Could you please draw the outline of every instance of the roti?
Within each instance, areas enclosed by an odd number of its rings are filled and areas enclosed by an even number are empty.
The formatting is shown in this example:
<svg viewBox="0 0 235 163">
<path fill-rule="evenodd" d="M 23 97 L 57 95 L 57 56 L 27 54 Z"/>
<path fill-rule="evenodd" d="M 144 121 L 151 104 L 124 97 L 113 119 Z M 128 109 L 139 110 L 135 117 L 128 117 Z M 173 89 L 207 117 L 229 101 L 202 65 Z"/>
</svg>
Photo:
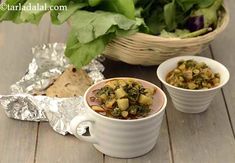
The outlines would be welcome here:
<svg viewBox="0 0 235 163">
<path fill-rule="evenodd" d="M 56 80 L 51 86 L 47 88 L 46 92 L 46 96 L 53 97 L 58 97 L 62 98 L 69 97 L 75 97 L 84 95 L 85 92 L 92 84 L 93 83 L 91 79 L 85 71 L 81 69 L 77 69 L 73 66 L 69 66 L 63 73 L 61 76 L 59 76 Z"/>
</svg>

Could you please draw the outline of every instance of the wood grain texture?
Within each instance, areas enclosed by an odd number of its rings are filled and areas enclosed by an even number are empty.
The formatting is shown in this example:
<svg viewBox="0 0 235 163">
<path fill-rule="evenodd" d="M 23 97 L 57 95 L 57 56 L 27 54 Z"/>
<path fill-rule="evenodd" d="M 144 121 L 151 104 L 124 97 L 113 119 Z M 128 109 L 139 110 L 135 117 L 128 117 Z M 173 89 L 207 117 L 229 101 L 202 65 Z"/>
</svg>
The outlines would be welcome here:
<svg viewBox="0 0 235 163">
<path fill-rule="evenodd" d="M 235 129 L 235 78 L 234 74 L 235 68 L 235 60 L 234 51 L 235 5 L 233 0 L 227 0 L 230 11 L 231 18 L 230 23 L 226 31 L 217 38 L 211 45 L 214 58 L 224 64 L 229 68 L 231 75 L 231 79 L 227 86 L 223 88 L 223 93 L 219 92 L 206 112 L 197 115 L 185 114 L 175 110 L 169 97 L 167 108 L 167 117 L 164 118 L 159 138 L 157 144 L 153 150 L 144 156 L 132 159 L 118 159 L 105 156 L 99 152 L 90 144 L 79 140 L 72 136 L 62 136 L 54 132 L 51 128 L 48 123 L 41 123 L 38 129 L 38 124 L 33 122 L 24 122 L 8 119 L 1 108 L 0 113 L 0 163 L 34 163 L 57 163 L 72 162 L 85 163 L 153 163 L 157 162 L 164 163 L 235 163 L 235 142 L 232 127 Z M 32 46 L 49 42 L 65 42 L 67 36 L 68 28 L 67 24 L 60 26 L 54 26 L 49 24 L 49 18 L 47 15 L 39 26 L 27 25 L 15 25 L 11 23 L 4 23 L 0 24 L 0 94 L 6 94 L 10 85 L 20 78 L 25 72 L 32 58 L 31 51 Z M 160 86 L 160 84 L 155 74 L 156 67 L 148 67 L 134 66 L 118 62 L 107 60 L 104 63 L 106 67 L 104 74 L 106 78 L 115 77 L 135 77 L 150 81 Z M 211 57 L 209 49 L 202 56 Z"/>
<path fill-rule="evenodd" d="M 228 8 L 229 6 L 230 16 L 230 22 L 228 27 L 223 34 L 220 35 L 212 44 L 212 50 L 214 58 L 225 65 L 229 70 L 230 72 L 230 82 L 223 88 L 224 94 L 231 119 L 232 124 L 233 126 L 233 130 L 235 130 L 235 81 L 235 57 L 234 53 L 235 43 L 235 37 L 234 33 L 235 25 L 235 4 L 233 0 L 227 0 Z"/>
<path fill-rule="evenodd" d="M 171 157 L 169 138 L 167 127 L 166 119 L 164 118 L 159 137 L 156 145 L 152 151 L 145 155 L 137 158 L 131 159 L 122 159 L 112 158 L 108 156 L 105 156 L 105 163 L 127 163 L 125 162 L 132 163 L 153 163 L 157 162 L 166 163 L 170 163 L 172 162 Z M 104 73 L 106 78 L 117 77 L 133 77 L 143 79 L 151 82 L 154 83 L 160 87 L 161 85 L 156 75 L 156 66 L 148 67 L 134 66 L 119 62 L 115 62 L 108 60 L 103 64 L 107 67 L 107 68 Z"/>
<path fill-rule="evenodd" d="M 0 72 L 1 76 L 0 81 L 0 94 L 5 94 L 9 92 L 9 86 L 21 78 L 26 71 L 28 65 L 32 58 L 31 51 L 31 47 L 40 43 L 47 42 L 48 28 L 47 21 L 43 21 L 39 26 L 28 25 L 16 25 L 8 22 L 0 24 Z M 37 132 L 37 128 L 38 124 L 33 122 L 26 122 L 14 120 L 7 118 L 2 108 L 0 108 L 0 159 L 0 163 L 33 163 L 34 159 L 35 148 Z"/>
<path fill-rule="evenodd" d="M 40 123 L 39 133 L 38 138 L 38 142 L 36 158 L 36 163 L 75 163 L 73 162 L 80 163 L 102 163 L 103 161 L 103 154 L 96 150 L 93 146 L 93 145 L 80 140 L 71 135 L 63 136 L 56 133 L 53 130 L 49 125 L 48 123 Z"/>
<path fill-rule="evenodd" d="M 219 92 L 206 112 L 199 114 L 188 114 L 182 113 L 176 110 L 173 105 L 169 97 L 167 111 L 168 122 L 170 131 L 174 160 L 175 163 L 217 163 L 226 162 L 230 163 L 234 162 L 235 158 L 235 143 L 233 135 L 227 114 L 225 104 L 221 92 Z M 210 57 L 209 49 L 202 56 Z"/>
<path fill-rule="evenodd" d="M 9 22 L 5 22 L 0 24 L 0 66 L 2 72 L 6 72 L 1 74 L 0 83 L 4 83 L 7 85 L 0 84 L 1 93 L 7 93 L 7 89 L 12 84 L 23 76 L 27 69 L 29 63 L 31 62 L 32 58 L 31 48 L 36 45 L 42 44 L 48 42 L 49 26 L 47 17 L 45 17 L 39 26 L 27 24 L 23 24 L 17 25 Z"/>
<path fill-rule="evenodd" d="M 33 122 L 26 122 L 14 120 L 8 118 L 3 111 L 3 110 L 0 106 L 0 145 L 0 163 L 33 163 L 34 157 L 37 129 L 37 123 Z"/>
<path fill-rule="evenodd" d="M 68 33 L 70 29 L 69 28 L 68 24 L 66 23 L 62 24 L 64 25 L 52 25 L 51 23 L 50 28 L 49 42 L 52 43 L 57 42 L 62 43 L 66 43 Z"/>
</svg>

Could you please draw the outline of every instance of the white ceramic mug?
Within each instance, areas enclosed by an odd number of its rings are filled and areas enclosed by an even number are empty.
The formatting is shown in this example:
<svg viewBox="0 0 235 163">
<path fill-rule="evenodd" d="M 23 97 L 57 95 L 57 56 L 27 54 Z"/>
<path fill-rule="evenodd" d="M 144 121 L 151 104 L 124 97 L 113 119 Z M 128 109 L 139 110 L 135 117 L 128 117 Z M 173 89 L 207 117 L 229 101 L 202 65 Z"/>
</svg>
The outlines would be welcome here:
<svg viewBox="0 0 235 163">
<path fill-rule="evenodd" d="M 148 86 L 153 87 L 157 89 L 158 99 L 153 99 L 155 103 L 162 103 L 159 107 L 157 111 L 144 118 L 129 120 L 124 120 L 106 117 L 97 113 L 91 109 L 87 101 L 88 96 L 90 92 L 92 92 L 97 85 L 101 85 L 108 81 L 114 79 L 108 79 L 96 84 L 92 86 L 86 91 L 85 96 L 86 115 L 84 117 L 78 116 L 73 119 L 70 124 L 71 130 L 76 137 L 80 139 L 94 144 L 95 148 L 105 154 L 113 157 L 124 158 L 131 158 L 143 155 L 150 151 L 155 145 L 159 134 L 161 125 L 167 102 L 166 96 L 162 90 L 154 84 L 138 79 L 133 79 L 139 81 L 143 84 L 147 84 Z M 89 126 L 90 136 L 85 136 L 78 134 L 77 130 L 80 124 L 85 122 L 89 122 Z M 127 79 L 125 78 L 117 78 L 120 79 Z"/>
<path fill-rule="evenodd" d="M 230 77 L 229 72 L 225 66 L 218 62 L 212 59 L 204 57 L 196 56 L 180 56 L 182 57 L 177 57 L 170 59 L 166 61 L 161 64 L 160 65 L 157 70 L 157 75 L 159 79 L 164 85 L 169 93 L 173 103 L 176 109 L 182 112 L 187 113 L 199 113 L 205 111 L 208 107 L 218 91 L 228 82 L 229 78 Z M 177 63 L 181 60 L 190 60 L 188 59 L 192 59 L 198 62 L 203 62 L 205 63 L 211 68 L 213 72 L 218 73 L 220 74 L 221 78 L 221 82 L 219 86 L 210 89 L 194 90 L 185 89 L 177 87 L 171 85 L 166 82 L 166 78 L 167 74 L 175 68 L 177 67 Z"/>
</svg>

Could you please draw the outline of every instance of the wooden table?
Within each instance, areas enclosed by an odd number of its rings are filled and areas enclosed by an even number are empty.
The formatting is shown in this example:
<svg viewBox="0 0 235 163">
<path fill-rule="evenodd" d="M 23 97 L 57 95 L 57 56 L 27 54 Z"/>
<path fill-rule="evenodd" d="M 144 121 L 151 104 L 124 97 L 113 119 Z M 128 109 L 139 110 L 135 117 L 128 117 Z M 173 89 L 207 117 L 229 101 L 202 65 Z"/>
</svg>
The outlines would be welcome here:
<svg viewBox="0 0 235 163">
<path fill-rule="evenodd" d="M 90 144 L 81 141 L 71 136 L 62 136 L 54 132 L 48 123 L 27 122 L 8 119 L 2 109 L 0 109 L 0 163 L 52 163 L 56 162 L 63 163 L 127 163 L 157 163 L 235 163 L 235 96 L 235 61 L 234 48 L 235 36 L 234 32 L 235 26 L 235 5 L 232 0 L 228 0 L 231 13 L 231 22 L 227 30 L 214 41 L 202 55 L 208 57 L 218 60 L 227 66 L 231 74 L 230 83 L 219 92 L 206 112 L 194 115 L 190 114 L 185 114 L 175 110 L 170 100 L 167 106 L 166 113 L 162 126 L 160 136 L 154 149 L 146 155 L 135 159 L 117 159 L 106 156 L 99 152 Z M 14 25 L 10 23 L 6 23 L 0 24 L 0 94 L 8 94 L 9 86 L 17 80 L 24 74 L 27 67 L 32 58 L 30 48 L 34 45 L 51 42 L 64 42 L 67 34 L 67 26 L 57 27 L 50 25 L 47 16 L 42 23 L 38 27 L 30 25 Z M 106 67 L 105 74 L 106 78 L 121 76 L 128 76 L 135 77 L 147 80 L 161 86 L 161 85 L 155 74 L 157 66 L 149 67 L 133 66 L 123 63 L 107 60 L 103 63 Z"/>
</svg>

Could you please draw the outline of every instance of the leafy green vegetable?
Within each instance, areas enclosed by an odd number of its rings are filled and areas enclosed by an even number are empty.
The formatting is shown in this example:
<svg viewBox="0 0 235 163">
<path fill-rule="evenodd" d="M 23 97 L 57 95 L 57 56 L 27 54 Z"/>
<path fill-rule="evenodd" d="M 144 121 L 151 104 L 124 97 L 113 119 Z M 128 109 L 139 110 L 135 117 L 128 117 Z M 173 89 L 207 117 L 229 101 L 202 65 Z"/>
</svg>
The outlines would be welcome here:
<svg viewBox="0 0 235 163">
<path fill-rule="evenodd" d="M 67 47 L 65 53 L 66 56 L 69 57 L 73 64 L 75 64 L 77 67 L 81 67 L 87 64 L 94 58 L 98 55 L 101 54 L 108 42 L 115 36 L 128 34 L 124 31 L 130 31 L 134 30 L 136 32 L 138 28 L 143 22 L 138 19 L 135 21 L 131 20 L 120 14 L 100 11 L 94 12 L 94 13 L 86 11 L 78 11 L 70 18 L 72 29 L 73 29 L 70 34 L 67 43 Z"/>
<path fill-rule="evenodd" d="M 156 8 L 158 9 L 154 11 L 151 15 L 151 16 L 146 18 L 146 23 L 149 28 L 151 34 L 157 35 L 158 34 L 164 29 L 166 28 L 166 26 L 164 18 L 164 13 L 162 11 L 164 10 L 161 8 Z"/>
<path fill-rule="evenodd" d="M 198 30 L 194 32 L 190 32 L 190 31 L 186 29 L 182 30 L 180 29 L 176 29 L 175 32 L 167 32 L 166 30 L 162 30 L 161 34 L 160 35 L 161 37 L 170 38 L 182 38 L 180 39 L 186 38 L 190 38 L 199 36 L 204 34 L 212 30 L 211 28 L 204 28 L 199 30 Z"/>
<path fill-rule="evenodd" d="M 76 29 L 77 29 L 77 37 L 80 43 L 87 43 L 101 36 L 105 35 L 108 30 L 113 26 L 117 26 L 119 29 L 128 30 L 135 26 L 136 22 L 136 21 L 128 19 L 124 16 L 120 14 L 114 14 L 109 12 L 105 12 L 99 11 L 93 13 L 85 11 L 78 11 L 71 17 L 70 22 L 71 20 L 71 26 Z"/>
<path fill-rule="evenodd" d="M 180 36 L 180 38 L 190 38 L 199 36 L 204 34 L 212 30 L 212 28 L 205 28 L 201 29 L 197 31 L 193 32 L 183 35 Z"/>
<path fill-rule="evenodd" d="M 88 0 L 89 5 L 92 7 L 96 6 L 102 2 L 102 0 Z"/>
<path fill-rule="evenodd" d="M 75 33 L 74 34 L 72 30 L 69 35 L 70 35 L 65 53 L 65 55 L 69 58 L 70 58 L 71 63 L 72 63 L 77 66 L 76 67 L 80 68 L 90 63 L 90 61 L 96 57 L 97 55 L 102 53 L 106 45 L 112 37 L 112 35 L 111 34 L 100 37 L 86 44 L 82 44 L 77 41 L 76 38 L 74 41 L 74 37 Z M 70 45 L 71 43 L 71 47 Z M 73 44 L 74 43 L 76 44 Z"/>
<path fill-rule="evenodd" d="M 198 6 L 201 8 L 206 8 L 212 5 L 215 1 L 216 0 L 198 0 Z"/>
<path fill-rule="evenodd" d="M 192 16 L 203 16 L 204 18 L 204 27 L 216 26 L 218 17 L 217 12 L 219 8 L 220 8 L 223 1 L 224 0 L 215 0 L 215 1 L 210 7 L 206 8 L 202 8 L 192 12 Z"/>
<path fill-rule="evenodd" d="M 100 5 L 101 9 L 104 10 L 112 12 L 114 12 L 122 14 L 128 18 L 131 19 L 135 19 L 135 8 L 134 1 L 132 0 L 103 0 Z"/>
<path fill-rule="evenodd" d="M 176 0 L 176 1 L 181 7 L 184 11 L 187 11 L 191 9 L 196 5 L 200 8 L 204 8 L 208 7 L 213 4 L 215 0 Z"/>
<path fill-rule="evenodd" d="M 40 0 L 40 2 L 38 2 L 34 0 L 27 0 L 26 4 L 25 2 L 23 6 L 23 7 L 25 6 L 32 5 L 30 6 L 35 6 L 36 8 L 37 4 L 39 6 L 44 6 L 46 3 L 47 8 L 46 9 L 41 11 L 42 10 L 22 10 L 21 14 L 20 15 L 20 19 L 24 22 L 29 22 L 34 24 L 38 24 L 40 21 L 43 15 L 47 12 L 48 12 L 49 7 L 51 6 L 50 1 L 46 0 Z"/>
<path fill-rule="evenodd" d="M 171 31 L 174 30 L 177 26 L 176 21 L 175 23 L 176 8 L 175 4 L 175 0 L 172 1 L 172 2 L 165 5 L 164 8 L 164 15 L 166 26 L 166 28 L 169 30 L 167 31 Z"/>
<path fill-rule="evenodd" d="M 23 23 L 23 22 L 20 18 L 20 11 L 13 10 L 15 11 L 9 10 L 0 10 L 0 22 L 5 20 L 9 20 L 15 23 Z M 7 5 L 14 6 L 19 5 L 19 4 L 23 5 L 27 0 L 6 0 L 4 3 Z"/>
<path fill-rule="evenodd" d="M 72 1 L 70 2 L 66 2 L 69 0 L 65 0 L 65 2 L 64 3 L 60 3 L 60 5 L 65 5 L 67 6 L 67 10 L 58 11 L 56 10 L 52 10 L 51 13 L 51 20 L 53 24 L 62 24 L 66 21 L 67 21 L 69 17 L 79 9 L 81 9 L 88 6 L 88 3 L 76 3 Z"/>
<path fill-rule="evenodd" d="M 7 0 L 3 3 L 10 6 L 15 6 L 19 5 L 25 7 L 28 5 L 34 6 L 36 5 L 47 6 L 46 10 L 19 10 L 15 11 L 11 10 L 0 10 L 0 22 L 5 21 L 11 21 L 15 23 L 29 23 L 38 24 L 43 16 L 48 12 L 50 13 L 52 23 L 59 25 L 64 23 L 69 20 L 71 27 L 67 40 L 67 46 L 64 54 L 79 68 L 87 64 L 98 55 L 101 54 L 110 40 L 116 37 L 128 36 L 137 32 L 140 32 L 157 35 L 170 38 L 174 37 L 183 38 L 195 37 L 206 33 L 213 29 L 210 27 L 216 27 L 218 19 L 218 11 L 222 4 L 223 0 Z M 60 6 L 61 5 L 65 6 L 67 10 L 60 11 L 56 10 L 49 11 L 50 7 Z"/>
<path fill-rule="evenodd" d="M 190 31 L 185 29 L 186 30 L 176 29 L 175 32 L 167 32 L 166 30 L 162 30 L 160 35 L 161 37 L 170 38 L 176 38 L 181 37 L 185 35 L 190 33 Z"/>
</svg>

